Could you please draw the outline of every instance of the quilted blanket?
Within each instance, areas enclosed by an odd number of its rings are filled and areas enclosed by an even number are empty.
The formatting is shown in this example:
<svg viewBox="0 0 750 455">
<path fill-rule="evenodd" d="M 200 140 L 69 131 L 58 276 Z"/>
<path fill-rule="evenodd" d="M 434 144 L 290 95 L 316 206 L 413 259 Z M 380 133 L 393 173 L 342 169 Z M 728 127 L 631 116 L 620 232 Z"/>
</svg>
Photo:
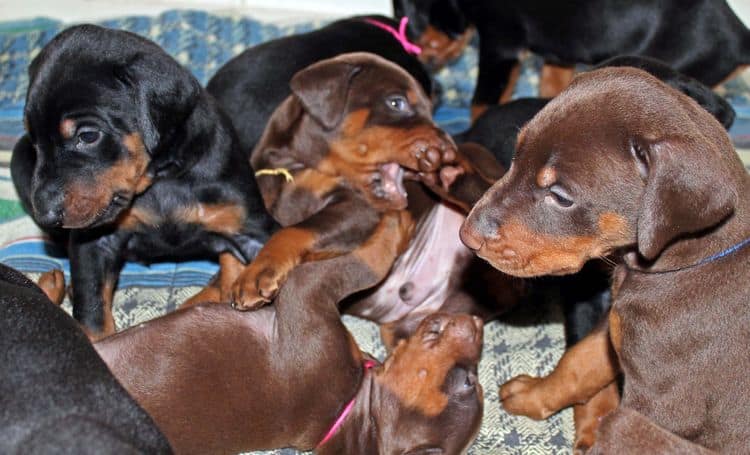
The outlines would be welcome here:
<svg viewBox="0 0 750 455">
<path fill-rule="evenodd" d="M 498 398 L 498 385 L 519 373 L 541 375 L 550 371 L 563 351 L 564 344 L 561 312 L 553 297 L 519 309 L 501 320 L 486 324 L 485 343 L 479 376 L 485 390 L 485 414 L 480 434 L 470 450 L 471 454 L 531 454 L 570 453 L 573 435 L 572 412 L 566 410 L 542 422 L 509 415 L 502 410 Z M 62 268 L 69 279 L 69 264 L 63 250 L 48 241 L 21 208 L 11 182 L 8 166 L 13 143 L 22 133 L 22 112 L 28 79 L 26 69 L 30 61 L 64 25 L 54 20 L 40 19 L 32 21 L 0 23 L 0 262 L 16 268 L 35 278 L 41 272 L 54 268 Z M 306 23 L 285 27 L 262 23 L 246 17 L 218 16 L 198 11 L 169 11 L 157 17 L 132 17 L 102 21 L 101 25 L 135 32 L 154 40 L 205 83 L 223 63 L 249 46 L 284 35 L 306 31 L 322 25 L 318 23 Z M 114 304 L 115 318 L 120 329 L 153 318 L 170 311 L 200 288 L 218 268 L 209 260 L 176 263 L 126 264 L 120 278 Z M 435 114 L 437 122 L 450 133 L 458 132 L 468 127 L 468 108 L 477 72 L 477 50 L 473 45 L 456 63 L 439 73 L 437 77 L 443 88 L 442 100 Z M 750 128 L 750 93 L 748 81 L 742 75 L 722 88 L 724 94 L 736 108 L 739 117 L 730 133 L 746 166 L 750 164 Z M 363 348 L 382 360 L 384 353 L 375 324 L 345 316 L 345 321 Z M 524 60 L 522 75 L 514 96 L 535 96 L 540 60 L 530 57 Z M 272 453 L 287 454 L 295 451 L 279 450 Z"/>
</svg>

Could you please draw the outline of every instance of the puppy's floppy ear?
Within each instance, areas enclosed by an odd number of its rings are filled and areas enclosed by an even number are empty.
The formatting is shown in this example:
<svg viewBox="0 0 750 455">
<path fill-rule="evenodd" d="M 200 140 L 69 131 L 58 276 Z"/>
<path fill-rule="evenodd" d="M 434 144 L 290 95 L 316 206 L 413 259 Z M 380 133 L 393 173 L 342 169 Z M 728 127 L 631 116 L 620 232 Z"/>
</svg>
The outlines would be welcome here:
<svg viewBox="0 0 750 455">
<path fill-rule="evenodd" d="M 295 152 L 295 148 L 291 143 L 295 135 L 299 134 L 296 125 L 304 113 L 303 108 L 294 98 L 289 97 L 275 110 L 268 122 L 262 136 L 251 153 L 250 163 L 255 173 L 262 172 L 255 177 L 266 208 L 276 220 L 285 225 L 294 224 L 288 222 L 290 217 L 284 212 L 284 207 L 288 206 L 287 201 L 279 200 L 284 188 L 288 185 L 287 178 L 295 172 L 308 167 Z M 296 212 L 301 213 L 302 209 Z"/>
<path fill-rule="evenodd" d="M 701 231 L 719 223 L 733 212 L 738 196 L 731 186 L 723 183 L 724 173 L 718 170 L 725 168 L 721 164 L 724 160 L 709 141 L 696 139 L 689 142 L 684 138 L 663 140 L 649 144 L 642 140 L 632 140 L 631 151 L 646 183 L 637 224 L 637 239 L 639 252 L 645 259 L 652 260 L 675 238 L 682 235 Z"/>
<path fill-rule="evenodd" d="M 355 75 L 361 71 L 361 67 L 344 60 L 334 59 L 316 63 L 296 73 L 290 82 L 290 86 L 293 93 L 300 101 L 309 115 L 316 119 L 327 130 L 333 129 L 342 121 L 349 96 L 351 82 Z"/>
<path fill-rule="evenodd" d="M 123 64 L 115 67 L 115 76 L 135 90 L 137 98 L 139 127 L 148 151 L 153 154 L 157 149 L 162 136 L 172 131 L 179 125 L 184 122 L 197 103 L 201 89 L 199 82 L 166 53 L 151 51 L 136 54 Z"/>
</svg>

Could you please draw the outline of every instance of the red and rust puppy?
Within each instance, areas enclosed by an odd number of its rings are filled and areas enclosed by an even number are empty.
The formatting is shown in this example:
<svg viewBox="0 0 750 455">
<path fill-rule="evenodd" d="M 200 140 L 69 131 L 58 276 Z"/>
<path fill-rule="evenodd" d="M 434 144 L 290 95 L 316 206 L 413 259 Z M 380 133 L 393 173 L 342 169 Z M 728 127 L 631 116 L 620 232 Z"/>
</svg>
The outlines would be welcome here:
<svg viewBox="0 0 750 455">
<path fill-rule="evenodd" d="M 245 153 L 241 151 L 230 122 L 194 77 L 154 43 L 131 33 L 82 24 L 61 32 L 34 59 L 29 69 L 30 80 L 25 109 L 26 135 L 14 146 L 10 170 L 21 201 L 36 223 L 68 245 L 71 264 L 73 315 L 94 336 L 116 331 L 110 308 L 121 264 L 125 259 L 144 261 L 183 257 L 215 257 L 223 253 L 245 262 L 252 259 L 277 225 L 265 210 Z"/>
<path fill-rule="evenodd" d="M 458 230 L 465 215 L 454 207 L 439 202 L 415 181 L 402 181 L 404 177 L 420 180 L 442 192 L 442 184 L 450 183 L 451 193 L 446 195 L 465 210 L 502 174 L 502 169 L 488 152 L 471 146 L 458 155 L 450 139 L 435 127 L 430 116 L 430 104 L 416 80 L 394 65 L 372 55 L 352 54 L 324 61 L 299 72 L 291 81 L 292 95 L 277 109 L 253 154 L 253 162 L 268 209 L 285 228 L 276 234 L 244 273 L 238 263 L 222 265 L 222 271 L 211 287 L 189 302 L 232 300 L 241 308 L 252 307 L 272 299 L 285 275 L 300 262 L 344 253 L 367 239 L 383 208 L 406 209 L 417 223 L 412 240 L 381 285 L 347 300 L 346 312 L 381 323 L 384 341 L 389 349 L 416 329 L 422 319 L 432 312 L 469 313 L 488 319 L 515 303 L 522 289 L 507 277 L 480 263 L 458 238 Z M 277 85 L 283 81 L 247 81 L 264 74 L 245 74 L 245 83 L 252 85 Z M 244 117 L 254 118 L 261 113 L 245 112 L 244 116 L 233 120 L 241 130 Z M 245 101 L 235 100 L 253 110 L 252 96 Z M 489 292 L 487 281 L 497 285 Z"/>
<path fill-rule="evenodd" d="M 292 93 L 274 112 L 264 133 L 252 153 L 251 160 L 266 207 L 284 228 L 272 236 L 252 263 L 244 269 L 234 281 L 230 299 L 238 309 L 250 309 L 271 301 L 290 271 L 302 262 L 345 254 L 367 241 L 385 211 L 406 209 L 408 200 L 403 182 L 404 172 L 433 172 L 456 157 L 455 147 L 449 136 L 438 128 L 431 119 L 431 103 L 416 80 L 400 67 L 374 54 L 351 53 L 316 63 L 297 73 L 290 82 Z"/>
<path fill-rule="evenodd" d="M 488 106 L 509 101 L 519 72 L 519 54 L 524 51 L 532 51 L 546 60 L 540 76 L 540 97 L 556 96 L 572 79 L 575 64 L 598 64 L 611 57 L 628 54 L 657 58 L 685 74 L 709 86 L 715 86 L 731 76 L 739 67 L 750 64 L 750 33 L 725 0 L 631 0 L 601 0 L 594 2 L 560 2 L 513 0 L 500 2 L 492 0 L 393 0 L 396 16 L 407 16 L 411 20 L 409 26 L 423 50 L 419 57 L 435 68 L 456 57 L 466 46 L 471 29 L 475 28 L 479 37 L 479 71 L 472 104 L 474 118 Z"/>
<path fill-rule="evenodd" d="M 382 365 L 374 364 L 361 352 L 340 319 L 337 303 L 345 296 L 374 285 L 383 278 L 409 238 L 411 221 L 404 211 L 387 211 L 381 216 L 373 235 L 351 252 L 331 259 L 302 264 L 290 273 L 274 304 L 251 312 L 236 312 L 227 305 L 206 304 L 188 307 L 104 339 L 94 345 L 117 378 L 156 421 L 177 453 L 231 453 L 288 446 L 324 454 L 458 454 L 464 451 L 478 432 L 482 414 L 482 390 L 475 374 L 482 346 L 483 321 L 473 316 L 436 314 L 425 319 L 411 338 L 400 343 Z"/>
<path fill-rule="evenodd" d="M 747 346 L 748 264 L 750 260 L 750 202 L 743 197 L 750 189 L 750 179 L 722 126 L 694 101 L 642 71 L 628 68 L 598 70 L 579 76 L 567 90 L 549 103 L 519 134 L 517 153 L 510 171 L 477 203 L 461 229 L 462 241 L 497 268 L 515 276 L 573 273 L 588 260 L 621 250 L 623 263 L 615 268 L 608 334 L 625 378 L 621 408 L 608 424 L 607 431 L 637 432 L 632 427 L 647 421 L 688 441 L 717 451 L 745 452 L 750 434 L 746 424 L 750 407 Z M 562 360 L 555 373 L 540 381 L 520 377 L 503 386 L 501 396 L 523 415 L 546 416 L 564 403 L 582 401 L 611 385 L 619 366 L 608 355 L 607 330 L 602 329 L 576 354 Z M 588 376 L 583 369 L 594 357 L 604 366 Z M 617 452 L 617 436 L 608 438 L 606 447 Z M 654 432 L 644 428 L 643 437 Z M 634 418 L 630 410 L 644 418 Z"/>
</svg>

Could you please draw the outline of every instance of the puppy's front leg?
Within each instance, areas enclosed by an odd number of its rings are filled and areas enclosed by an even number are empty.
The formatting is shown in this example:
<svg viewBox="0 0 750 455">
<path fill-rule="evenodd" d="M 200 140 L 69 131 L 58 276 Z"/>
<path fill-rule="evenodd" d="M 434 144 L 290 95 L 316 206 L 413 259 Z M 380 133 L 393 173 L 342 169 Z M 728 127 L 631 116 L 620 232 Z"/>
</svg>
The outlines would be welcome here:
<svg viewBox="0 0 750 455">
<path fill-rule="evenodd" d="M 253 262 L 245 268 L 233 285 L 232 300 L 236 308 L 243 310 L 253 309 L 272 301 L 291 270 L 303 262 L 338 256 L 350 252 L 368 238 L 379 223 L 379 215 L 363 198 L 360 194 L 348 189 L 341 189 L 330 194 L 328 204 L 312 216 L 297 224 L 277 231 L 262 248 Z"/>
<path fill-rule="evenodd" d="M 552 373 L 546 377 L 538 378 L 522 375 L 512 379 L 501 386 L 499 394 L 504 408 L 510 413 L 517 415 L 523 415 L 536 419 L 544 419 L 564 408 L 579 403 L 584 403 L 615 380 L 620 371 L 619 363 L 612 348 L 606 324 L 600 324 L 597 328 L 570 349 L 566 351 Z"/>
<path fill-rule="evenodd" d="M 501 54 L 490 44 L 484 44 L 489 41 L 481 40 L 479 54 L 479 72 L 475 92 L 472 100 L 471 115 L 472 122 L 486 110 L 488 106 L 508 102 L 513 92 L 516 80 L 520 73 L 518 57 L 510 55 L 506 56 Z"/>
<path fill-rule="evenodd" d="M 99 237 L 95 237 L 86 231 L 71 230 L 69 254 L 71 271 L 73 314 L 74 318 L 82 324 L 90 338 L 97 339 L 114 333 L 116 329 L 112 309 L 113 296 L 122 263 L 121 256 L 121 250 L 125 240 L 122 235 L 112 234 Z"/>
</svg>

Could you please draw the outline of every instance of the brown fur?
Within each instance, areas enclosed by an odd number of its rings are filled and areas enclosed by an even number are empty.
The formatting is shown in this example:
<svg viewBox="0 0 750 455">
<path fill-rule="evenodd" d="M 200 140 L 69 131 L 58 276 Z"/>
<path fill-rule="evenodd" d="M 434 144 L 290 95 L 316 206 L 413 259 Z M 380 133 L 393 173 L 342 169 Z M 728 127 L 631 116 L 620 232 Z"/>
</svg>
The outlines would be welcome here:
<svg viewBox="0 0 750 455">
<path fill-rule="evenodd" d="M 619 372 L 616 356 L 612 351 L 606 326 L 601 326 L 565 352 L 552 373 L 542 378 L 536 378 L 525 375 L 516 377 L 502 385 L 499 391 L 503 407 L 512 414 L 523 415 L 536 419 L 544 419 L 564 408 L 576 404 L 583 404 L 615 380 Z"/>
<path fill-rule="evenodd" d="M 750 203 L 742 196 L 750 191 L 750 179 L 721 124 L 691 99 L 640 70 L 625 68 L 600 69 L 578 76 L 567 90 L 547 105 L 521 132 L 513 168 L 475 207 L 460 231 L 465 243 L 508 274 L 525 273 L 521 266 L 554 248 L 563 248 L 574 262 L 536 261 L 533 274 L 575 272 L 588 260 L 610 251 L 622 251 L 624 263 L 614 270 L 609 333 L 625 377 L 623 397 L 617 412 L 620 416 L 640 415 L 628 424 L 606 426 L 602 446 L 609 453 L 626 453 L 634 447 L 660 452 L 665 434 L 675 447 L 700 445 L 717 451 L 740 452 L 746 450 L 750 432 L 746 424 L 750 407 L 747 346 L 747 264 L 750 248 L 739 249 L 718 260 L 702 262 L 750 237 Z M 572 204 L 561 207 L 550 195 L 550 189 L 536 185 L 537 173 L 554 162 L 558 181 L 570 194 Z M 572 387 L 583 387 L 585 397 L 604 385 L 594 377 Z M 512 245 L 517 257 L 510 261 L 503 257 L 506 245 Z M 632 423 L 647 429 L 633 432 Z M 568 242 L 576 238 L 587 238 L 587 242 Z M 544 393 L 541 401 L 553 399 L 550 395 Z M 648 431 L 648 424 L 660 430 Z"/>
<path fill-rule="evenodd" d="M 509 102 L 511 99 L 514 91 L 515 85 L 517 81 L 520 76 L 521 68 L 520 64 L 516 63 L 510 71 L 508 85 L 503 91 L 498 101 L 499 104 L 503 104 Z M 472 121 L 477 119 L 476 117 L 472 117 Z"/>
<path fill-rule="evenodd" d="M 117 221 L 119 227 L 125 230 L 135 231 L 144 226 L 155 227 L 160 223 L 161 219 L 153 212 L 143 208 L 134 207 L 130 207 L 123 212 L 118 218 Z"/>
<path fill-rule="evenodd" d="M 182 213 L 177 214 L 177 218 L 184 222 L 203 226 L 206 231 L 226 234 L 236 234 L 244 226 L 246 215 L 245 210 L 241 205 L 223 204 L 199 204 L 185 208 Z"/>
<path fill-rule="evenodd" d="M 430 115 L 431 103 L 416 81 L 401 68 L 376 56 L 367 54 L 346 54 L 313 65 L 295 75 L 291 83 L 293 94 L 275 111 L 263 136 L 252 153 L 251 161 L 255 169 L 285 169 L 294 177 L 290 182 L 278 175 L 258 174 L 258 182 L 267 208 L 285 228 L 273 236 L 233 286 L 232 301 L 240 309 L 254 308 L 270 301 L 289 272 L 302 262 L 345 254 L 363 243 L 373 234 L 383 213 L 406 208 L 406 196 L 377 191 L 378 179 L 385 182 L 380 166 L 395 163 L 414 172 L 434 172 L 446 161 L 455 159 L 455 146 L 449 137 L 435 126 Z M 388 110 L 387 97 L 399 93 L 409 102 L 410 116 Z M 291 127 L 296 134 L 288 134 Z"/>
<path fill-rule="evenodd" d="M 65 139 L 71 139 L 75 135 L 76 129 L 76 124 L 74 120 L 70 119 L 65 119 L 60 122 L 59 131 L 60 135 Z M 27 130 L 28 132 L 28 127 Z"/>
<path fill-rule="evenodd" d="M 225 305 L 199 305 L 180 310 L 100 341 L 94 346 L 119 380 L 153 418 L 166 435 L 176 453 L 232 453 L 282 447 L 310 450 L 316 447 L 349 400 L 356 398 L 352 411 L 330 441 L 316 449 L 321 454 L 352 453 L 394 453 L 440 446 L 448 453 L 462 453 L 474 437 L 481 421 L 481 387 L 475 384 L 466 392 L 450 379 L 460 372 L 475 375 L 481 349 L 482 324 L 468 316 L 434 315 L 427 319 L 408 343 L 410 356 L 391 355 L 385 365 L 362 371 L 363 356 L 342 323 L 336 304 L 345 296 L 379 283 L 398 253 L 410 228 L 400 225 L 411 221 L 394 210 L 383 215 L 373 236 L 350 253 L 331 259 L 303 264 L 292 271 L 273 306 L 247 313 L 235 312 Z M 391 391 L 397 390 L 409 398 L 422 389 L 403 368 L 412 364 L 413 358 L 433 358 L 440 368 L 423 363 L 431 372 L 431 383 L 440 385 L 448 396 L 444 412 L 428 415 Z M 437 322 L 443 329 L 433 344 L 424 344 L 429 329 Z M 362 258 L 377 259 L 373 269 Z M 397 377 L 389 373 L 391 367 L 402 372 Z M 404 387 L 415 387 L 413 394 Z"/>
<path fill-rule="evenodd" d="M 211 281 L 210 283 L 199 292 L 180 305 L 180 308 L 194 306 L 201 303 L 206 303 L 227 302 L 232 298 L 228 293 L 239 276 L 245 267 L 233 254 L 224 252 L 219 255 L 219 272 Z"/>
<path fill-rule="evenodd" d="M 61 305 L 65 296 L 65 284 L 63 272 L 58 269 L 54 269 L 42 274 L 39 279 L 37 284 L 52 302 L 56 305 Z"/>
<path fill-rule="evenodd" d="M 423 51 L 418 56 L 421 61 L 431 67 L 437 69 L 442 67 L 459 57 L 470 41 L 474 33 L 474 29 L 470 27 L 464 33 L 453 39 L 446 34 L 431 26 L 428 26 L 423 34 L 418 38 L 417 43 Z"/>
<path fill-rule="evenodd" d="M 592 396 L 589 400 L 582 404 L 575 404 L 573 407 L 574 415 L 575 437 L 573 448 L 575 454 L 583 454 L 594 445 L 596 439 L 596 435 L 602 418 L 616 409 L 620 401 L 620 394 L 617 382 L 612 382 Z"/>
<path fill-rule="evenodd" d="M 575 68 L 570 66 L 561 66 L 548 63 L 545 62 L 540 73 L 539 92 L 539 96 L 545 98 L 551 98 L 556 96 L 568 86 L 572 80 L 575 72 Z M 511 79 L 509 86 L 514 88 L 515 84 L 515 80 Z"/>
<path fill-rule="evenodd" d="M 92 178 L 80 177 L 67 184 L 65 191 L 65 201 L 64 226 L 69 229 L 89 225 L 99 217 L 112 199 L 118 193 L 131 197 L 145 190 L 150 184 L 150 177 L 145 173 L 150 159 L 138 133 L 131 133 L 123 138 L 123 145 L 128 151 L 128 157 L 121 160 L 102 173 Z"/>
</svg>

